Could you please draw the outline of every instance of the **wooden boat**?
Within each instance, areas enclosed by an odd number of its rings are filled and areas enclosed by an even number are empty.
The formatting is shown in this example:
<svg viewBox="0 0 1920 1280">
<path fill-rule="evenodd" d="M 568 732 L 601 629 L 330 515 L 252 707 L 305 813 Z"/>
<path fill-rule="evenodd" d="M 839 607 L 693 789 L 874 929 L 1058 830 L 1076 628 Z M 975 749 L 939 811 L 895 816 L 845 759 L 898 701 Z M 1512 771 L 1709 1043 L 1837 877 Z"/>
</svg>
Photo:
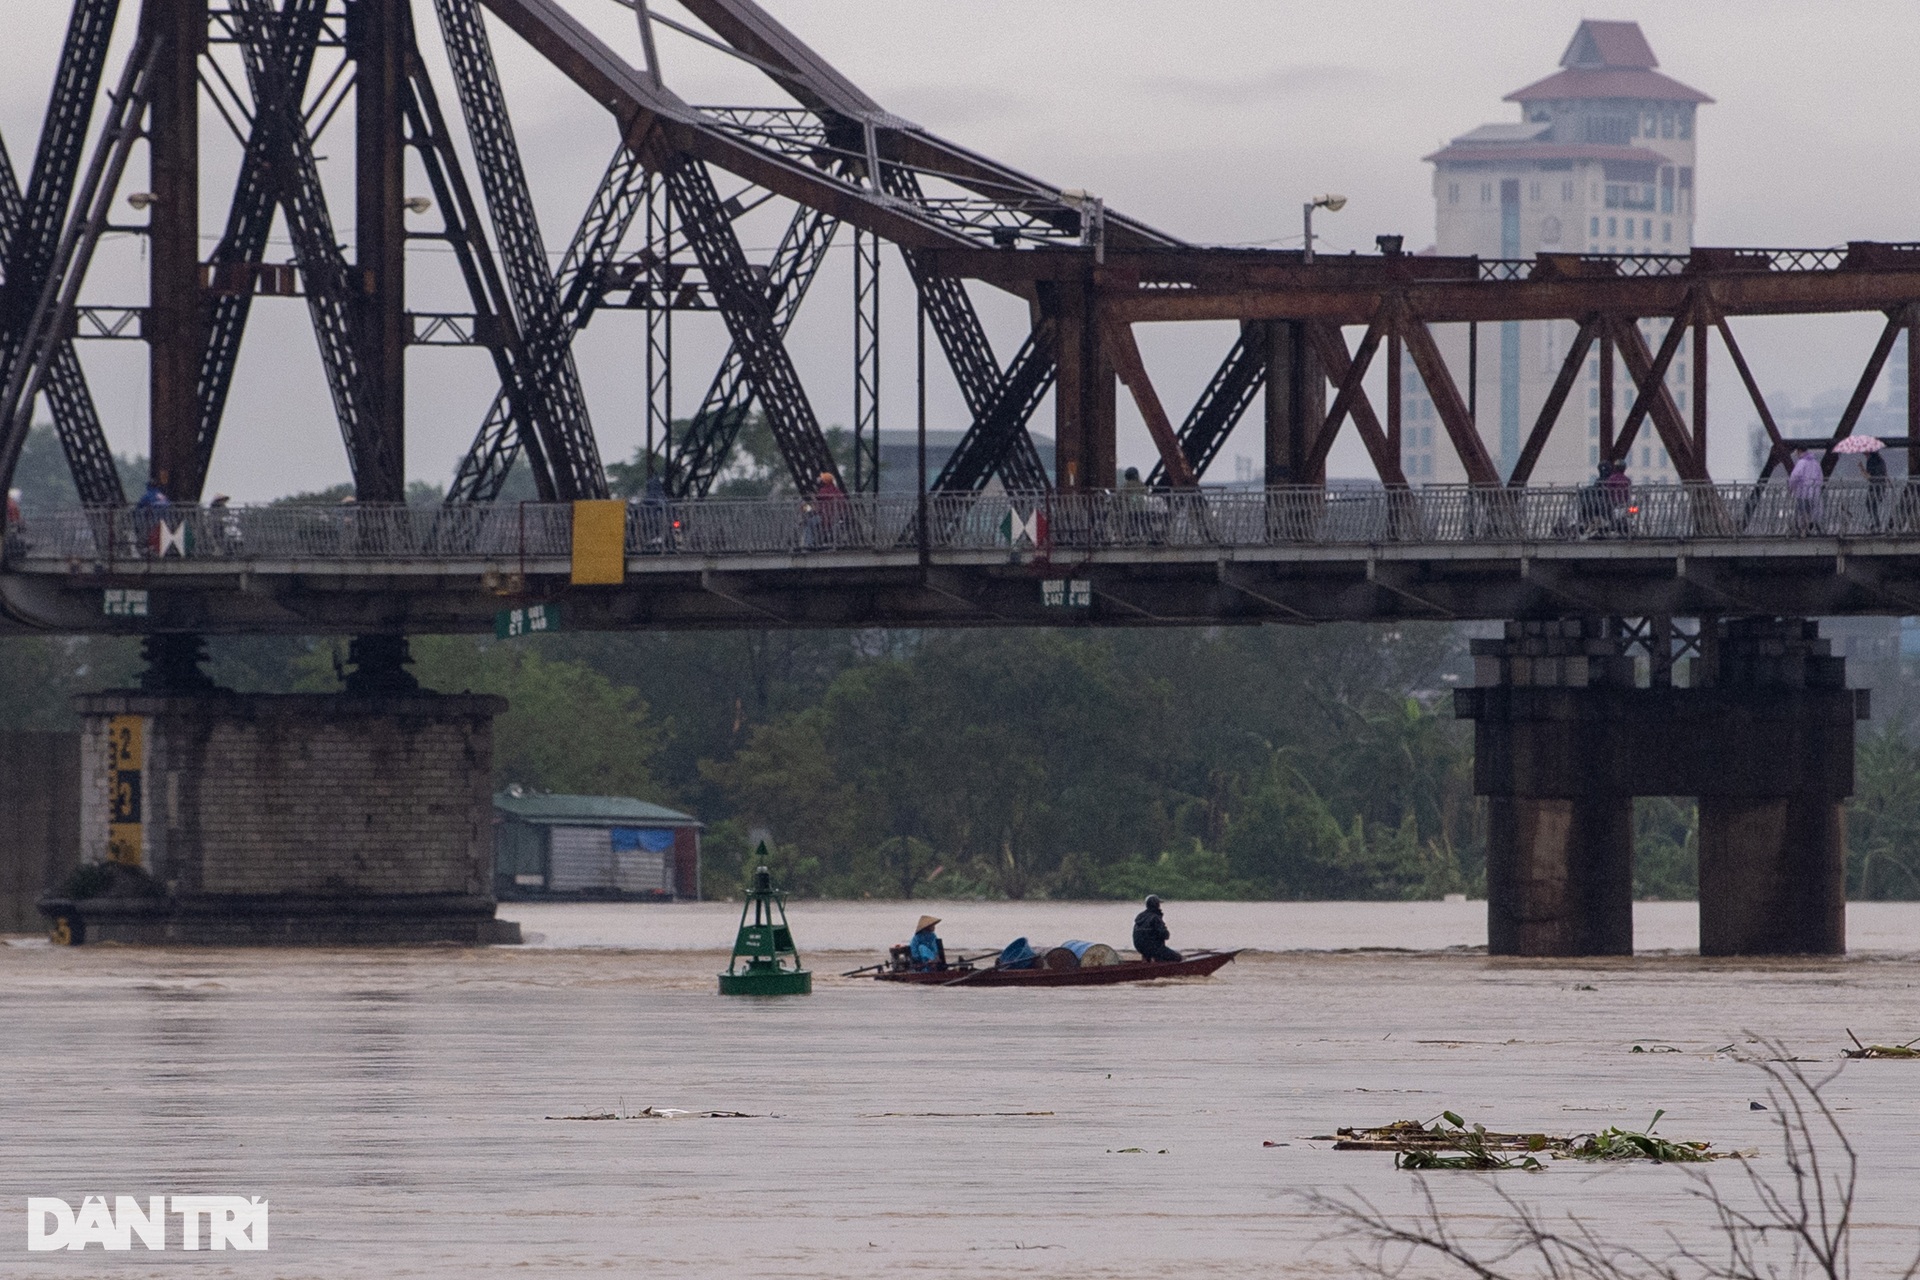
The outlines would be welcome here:
<svg viewBox="0 0 1920 1280">
<path fill-rule="evenodd" d="M 1083 986 L 1208 976 L 1235 959 L 1239 951 L 1206 952 L 1175 962 L 1124 961 L 1115 964 L 1065 969 L 1032 968 L 1028 969 L 975 968 L 969 965 L 934 971 L 883 970 L 875 974 L 876 980 L 936 986 L 1052 987 Z"/>
</svg>

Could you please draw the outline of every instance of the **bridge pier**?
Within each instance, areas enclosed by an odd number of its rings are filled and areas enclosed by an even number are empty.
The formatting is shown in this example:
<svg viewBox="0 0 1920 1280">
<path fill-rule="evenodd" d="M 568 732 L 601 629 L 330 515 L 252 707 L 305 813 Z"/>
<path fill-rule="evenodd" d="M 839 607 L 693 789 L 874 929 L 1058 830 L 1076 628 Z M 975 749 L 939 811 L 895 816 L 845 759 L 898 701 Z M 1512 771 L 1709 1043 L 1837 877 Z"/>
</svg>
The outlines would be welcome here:
<svg viewBox="0 0 1920 1280">
<path fill-rule="evenodd" d="M 327 945 L 518 941 L 518 926 L 496 919 L 492 889 L 491 722 L 505 704 L 498 697 L 397 691 L 327 695 L 268 695 L 176 690 L 125 690 L 82 696 L 81 872 L 39 904 L 41 911 L 75 938 L 91 942 Z"/>
<path fill-rule="evenodd" d="M 1844 688 L 1844 659 L 1833 657 L 1811 621 L 1764 619 L 1707 620 L 1686 688 L 1665 684 L 1667 662 L 1650 662 L 1651 685 L 1636 688 L 1628 638 L 1619 623 L 1596 619 L 1510 623 L 1505 638 L 1474 642 L 1477 687 L 1456 693 L 1456 713 L 1475 722 L 1475 785 L 1490 801 L 1488 872 L 1489 948 L 1492 954 L 1543 956 L 1629 954 L 1632 949 L 1632 798 L 1641 794 L 1698 796 L 1700 933 L 1702 955 L 1844 953 L 1844 800 L 1852 793 L 1854 721 L 1867 716 L 1867 693 Z"/>
</svg>

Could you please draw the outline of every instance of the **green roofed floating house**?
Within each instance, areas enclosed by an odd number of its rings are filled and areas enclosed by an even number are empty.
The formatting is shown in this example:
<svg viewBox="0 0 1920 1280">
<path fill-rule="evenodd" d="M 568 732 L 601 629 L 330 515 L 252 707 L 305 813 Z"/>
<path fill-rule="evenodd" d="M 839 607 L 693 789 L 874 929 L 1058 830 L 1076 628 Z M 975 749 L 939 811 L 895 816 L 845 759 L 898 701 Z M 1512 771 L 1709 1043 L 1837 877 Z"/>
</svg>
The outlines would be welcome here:
<svg viewBox="0 0 1920 1280">
<path fill-rule="evenodd" d="M 690 901 L 700 899 L 701 822 L 688 814 L 629 797 L 562 795 L 537 792 L 516 787 L 494 794 L 495 895 L 499 900 Z"/>
</svg>

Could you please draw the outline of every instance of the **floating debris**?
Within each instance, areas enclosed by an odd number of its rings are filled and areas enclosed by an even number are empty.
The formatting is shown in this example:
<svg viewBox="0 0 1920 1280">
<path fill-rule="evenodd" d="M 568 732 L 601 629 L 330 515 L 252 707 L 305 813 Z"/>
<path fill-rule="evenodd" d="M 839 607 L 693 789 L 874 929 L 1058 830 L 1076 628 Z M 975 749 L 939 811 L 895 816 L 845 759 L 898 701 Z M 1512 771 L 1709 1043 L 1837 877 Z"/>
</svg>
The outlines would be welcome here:
<svg viewBox="0 0 1920 1280">
<path fill-rule="evenodd" d="M 1611 1127 L 1596 1133 L 1573 1135 L 1489 1131 L 1483 1124 L 1468 1125 L 1456 1112 L 1444 1111 L 1429 1124 L 1406 1120 L 1375 1128 L 1341 1128 L 1333 1135 L 1317 1135 L 1312 1141 L 1332 1141 L 1335 1150 L 1392 1151 L 1396 1168 L 1417 1170 L 1450 1169 L 1489 1171 L 1514 1170 L 1536 1171 L 1546 1168 L 1539 1157 L 1596 1161 L 1641 1160 L 1658 1163 L 1688 1163 L 1717 1159 L 1733 1153 L 1714 1152 L 1707 1142 L 1681 1142 L 1655 1136 L 1652 1131 L 1665 1112 L 1657 1111 L 1645 1132 Z"/>
<path fill-rule="evenodd" d="M 1581 1137 L 1565 1154 L 1574 1159 L 1607 1161 L 1628 1160 L 1646 1160 L 1658 1163 L 1684 1163 L 1708 1161 L 1729 1154 L 1711 1152 L 1709 1143 L 1700 1141 L 1678 1142 L 1654 1136 L 1652 1131 L 1665 1113 L 1662 1109 L 1656 1111 L 1645 1132 L 1610 1127 L 1598 1133 Z"/>
<path fill-rule="evenodd" d="M 1654 1044 L 1645 1046 L 1638 1044 L 1634 1044 L 1629 1052 L 1634 1053 L 1675 1054 L 1683 1052 L 1679 1047 L 1663 1044 Z"/>
<path fill-rule="evenodd" d="M 1848 1029 L 1847 1034 L 1856 1047 L 1851 1050 L 1843 1050 L 1844 1056 L 1851 1059 L 1905 1059 L 1920 1058 L 1920 1050 L 1913 1047 L 1920 1042 L 1920 1037 L 1899 1045 L 1864 1044 Z"/>
<path fill-rule="evenodd" d="M 1055 1111 L 1041 1111 L 954 1112 L 902 1112 L 864 1113 L 861 1118 L 1006 1118 L 1049 1117 L 1056 1116 Z"/>
<path fill-rule="evenodd" d="M 650 1106 L 637 1112 L 605 1111 L 563 1116 L 545 1116 L 546 1120 L 587 1121 L 641 1120 L 668 1120 L 692 1118 L 755 1118 L 748 1113 L 726 1110 L 695 1111 L 669 1107 L 658 1108 Z"/>
</svg>

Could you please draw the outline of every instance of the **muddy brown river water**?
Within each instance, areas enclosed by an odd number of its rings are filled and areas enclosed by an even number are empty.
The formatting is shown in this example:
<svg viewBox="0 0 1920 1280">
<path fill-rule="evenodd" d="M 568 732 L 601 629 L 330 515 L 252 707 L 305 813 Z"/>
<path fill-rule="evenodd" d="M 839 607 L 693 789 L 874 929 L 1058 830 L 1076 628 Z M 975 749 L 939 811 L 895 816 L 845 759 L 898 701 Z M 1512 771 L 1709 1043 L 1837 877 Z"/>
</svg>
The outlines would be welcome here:
<svg viewBox="0 0 1920 1280">
<path fill-rule="evenodd" d="M 1763 1151 L 1756 1168 L 1781 1173 L 1759 1075 L 1738 1058 L 1754 1032 L 1837 1066 L 1848 1028 L 1878 1042 L 1920 1036 L 1920 904 L 1853 908 L 1854 956 L 1838 961 L 1710 962 L 1694 957 L 1688 904 L 1643 904 L 1637 926 L 1649 956 L 1559 965 L 1485 958 L 1483 904 L 1173 904 L 1175 946 L 1262 946 L 1209 981 L 1046 991 L 905 988 L 834 976 L 902 937 L 923 907 L 943 916 L 950 951 L 1077 936 L 1123 943 L 1132 908 L 1107 904 L 796 904 L 792 923 L 818 980 L 812 997 L 754 1002 L 713 993 L 737 907 L 507 907 L 539 941 L 522 948 L 389 951 L 58 949 L 22 938 L 0 948 L 0 1206 L 0 1276 L 444 1277 L 544 1275 L 1178 1277 L 1354 1274 L 1329 1222 L 1301 1204 L 1300 1191 L 1352 1187 L 1395 1213 L 1415 1207 L 1415 1181 L 1382 1153 L 1335 1153 L 1310 1135 L 1451 1110 L 1495 1128 L 1576 1132 L 1644 1122 L 1663 1107 L 1662 1134 Z M 165 1251 L 27 1253 L 21 1227 L 26 1197 L 202 1193 L 268 1196 L 273 1219 L 267 1253 Z M 1862 1154 L 1856 1275 L 1896 1274 L 1920 1242 L 1920 1061 L 1851 1062 L 1828 1090 Z M 1494 1229 L 1500 1186 L 1554 1214 L 1577 1212 L 1607 1232 L 1653 1246 L 1668 1232 L 1704 1241 L 1704 1217 L 1677 1167 L 1556 1165 L 1543 1174 L 1431 1175 L 1429 1185 L 1469 1234 Z M 743 1112 L 740 1118 L 562 1119 L 651 1108 Z M 1731 1161 L 1712 1171 L 1731 1188 L 1746 1174 Z"/>
</svg>

